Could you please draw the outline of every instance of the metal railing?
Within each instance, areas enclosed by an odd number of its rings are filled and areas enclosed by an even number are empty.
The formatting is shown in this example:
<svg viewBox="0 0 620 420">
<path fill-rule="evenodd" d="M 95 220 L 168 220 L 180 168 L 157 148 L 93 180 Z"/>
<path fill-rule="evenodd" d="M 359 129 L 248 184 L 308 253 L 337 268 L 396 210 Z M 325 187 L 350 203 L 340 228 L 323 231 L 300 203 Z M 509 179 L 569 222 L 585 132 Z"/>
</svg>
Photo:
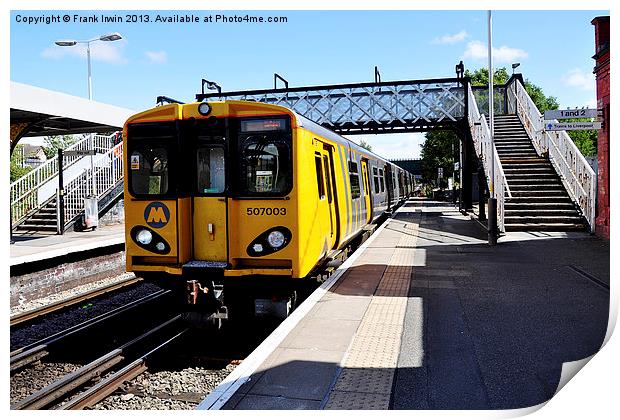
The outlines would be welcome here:
<svg viewBox="0 0 620 420">
<path fill-rule="evenodd" d="M 503 232 L 505 231 L 504 222 L 504 208 L 505 198 L 510 198 L 512 195 L 506 181 L 505 173 L 502 166 L 485 117 L 479 111 L 476 99 L 472 90 L 471 85 L 468 85 L 468 122 L 478 158 L 482 161 L 488 183 L 490 186 L 490 180 L 493 179 L 494 188 L 497 201 L 497 217 L 498 229 Z M 495 168 L 495 173 L 491 174 L 491 160 L 493 160 Z"/>
<path fill-rule="evenodd" d="M 533 143 L 538 154 L 542 156 L 548 156 L 552 165 L 559 176 L 570 197 L 578 206 L 589 224 L 590 232 L 594 232 L 596 212 L 596 174 L 585 158 L 565 131 L 545 131 L 543 117 L 532 100 L 521 82 L 515 79 L 508 90 L 508 99 L 509 107 L 515 110 Z"/>
<path fill-rule="evenodd" d="M 53 180 L 58 174 L 58 157 L 54 156 L 41 165 L 37 167 L 12 183 L 11 182 L 10 189 L 11 222 L 14 227 L 37 210 L 50 198 L 54 195 L 55 188 L 49 188 L 49 194 L 41 194 L 41 187 Z M 94 150 L 100 153 L 104 153 L 108 151 L 113 147 L 114 135 L 108 136 L 95 135 L 93 136 L 88 135 L 64 150 Z M 82 156 L 65 156 L 62 166 L 66 169 L 84 157 Z"/>
<path fill-rule="evenodd" d="M 65 225 L 69 224 L 77 217 L 84 213 L 84 199 L 91 197 L 93 181 L 93 175 L 97 194 L 96 196 L 98 200 L 107 194 L 120 182 L 122 182 L 124 172 L 122 155 L 123 151 L 121 143 L 108 150 L 106 153 L 96 155 L 94 159 L 94 172 L 89 168 L 65 185 L 64 206 L 64 215 Z"/>
<path fill-rule="evenodd" d="M 408 131 L 430 127 L 450 127 L 465 118 L 465 105 L 463 79 L 446 78 L 436 79 L 316 86 L 279 89 L 225 92 L 196 95 L 197 100 L 238 100 L 253 101 L 284 106 L 317 123 L 338 132 L 351 134 L 362 133 Z"/>
</svg>

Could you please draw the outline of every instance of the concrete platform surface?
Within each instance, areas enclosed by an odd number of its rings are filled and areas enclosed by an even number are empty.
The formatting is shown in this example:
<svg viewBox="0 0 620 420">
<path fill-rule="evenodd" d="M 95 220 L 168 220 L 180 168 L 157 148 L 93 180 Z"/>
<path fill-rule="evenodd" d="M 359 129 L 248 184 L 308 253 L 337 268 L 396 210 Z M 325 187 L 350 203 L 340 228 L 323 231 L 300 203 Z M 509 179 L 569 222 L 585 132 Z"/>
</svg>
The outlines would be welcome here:
<svg viewBox="0 0 620 420">
<path fill-rule="evenodd" d="M 609 305 L 609 243 L 585 233 L 511 233 L 501 238 L 497 247 L 488 247 L 486 233 L 476 223 L 447 204 L 417 199 L 407 201 L 352 257 L 221 384 L 200 404 L 198 409 L 513 409 L 535 406 L 552 398 L 558 386 L 563 363 L 583 359 L 598 352 L 607 328 Z"/>
<path fill-rule="evenodd" d="M 112 225 L 99 227 L 95 231 L 74 232 L 67 232 L 63 235 L 50 235 L 33 237 L 23 236 L 14 236 L 15 243 L 10 245 L 10 266 L 14 266 L 18 265 L 62 256 L 77 252 L 91 250 L 112 245 L 125 243 L 124 224 L 116 224 Z"/>
</svg>

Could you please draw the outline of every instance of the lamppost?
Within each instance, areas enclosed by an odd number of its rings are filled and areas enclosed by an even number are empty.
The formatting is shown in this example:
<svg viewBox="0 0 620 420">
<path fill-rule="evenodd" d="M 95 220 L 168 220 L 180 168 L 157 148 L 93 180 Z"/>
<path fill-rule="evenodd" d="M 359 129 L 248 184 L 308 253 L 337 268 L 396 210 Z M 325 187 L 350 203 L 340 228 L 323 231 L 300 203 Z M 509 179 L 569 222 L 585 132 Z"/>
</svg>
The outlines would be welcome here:
<svg viewBox="0 0 620 420">
<path fill-rule="evenodd" d="M 490 196 L 488 204 L 488 241 L 489 245 L 493 246 L 497 244 L 497 201 L 495 191 L 495 165 L 494 142 L 494 80 L 492 54 L 492 13 L 489 9 L 488 14 L 488 80 L 489 100 L 489 124 L 491 140 L 490 149 L 490 173 L 489 188 Z"/>
<path fill-rule="evenodd" d="M 122 37 L 118 32 L 114 32 L 94 38 L 86 40 L 61 40 L 55 41 L 55 44 L 62 47 L 71 47 L 80 44 L 87 44 L 87 56 L 88 78 L 88 99 L 92 101 L 92 86 L 91 63 L 91 58 L 90 43 L 98 41 L 110 42 L 122 39 Z M 93 136 L 91 132 L 90 139 L 90 144 L 92 151 L 90 155 L 91 183 L 91 199 L 95 199 L 95 209 L 96 207 L 96 181 L 94 169 L 94 158 L 93 154 L 95 154 Z"/>
<path fill-rule="evenodd" d="M 92 87 L 91 66 L 91 62 L 90 43 L 97 41 L 107 41 L 105 42 L 116 41 L 122 39 L 122 37 L 119 33 L 116 32 L 105 35 L 102 35 L 98 37 L 87 40 L 61 40 L 55 41 L 55 44 L 59 46 L 74 46 L 78 44 L 87 44 L 87 54 L 88 76 L 88 99 L 92 101 Z"/>
</svg>

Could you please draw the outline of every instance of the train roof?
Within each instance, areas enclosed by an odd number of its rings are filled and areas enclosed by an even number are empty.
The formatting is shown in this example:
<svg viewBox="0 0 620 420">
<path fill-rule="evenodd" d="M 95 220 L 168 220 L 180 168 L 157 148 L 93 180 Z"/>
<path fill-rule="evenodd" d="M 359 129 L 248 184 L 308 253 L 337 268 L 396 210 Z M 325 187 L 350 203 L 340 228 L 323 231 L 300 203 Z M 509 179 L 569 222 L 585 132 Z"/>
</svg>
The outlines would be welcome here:
<svg viewBox="0 0 620 420">
<path fill-rule="evenodd" d="M 376 159 L 388 162 L 404 171 L 408 173 L 409 172 L 394 163 L 362 147 L 358 144 L 311 120 L 301 115 L 294 111 L 287 108 L 287 109 L 294 114 L 300 124 L 299 125 L 327 139 L 346 145 L 355 149 L 358 151 Z"/>
</svg>

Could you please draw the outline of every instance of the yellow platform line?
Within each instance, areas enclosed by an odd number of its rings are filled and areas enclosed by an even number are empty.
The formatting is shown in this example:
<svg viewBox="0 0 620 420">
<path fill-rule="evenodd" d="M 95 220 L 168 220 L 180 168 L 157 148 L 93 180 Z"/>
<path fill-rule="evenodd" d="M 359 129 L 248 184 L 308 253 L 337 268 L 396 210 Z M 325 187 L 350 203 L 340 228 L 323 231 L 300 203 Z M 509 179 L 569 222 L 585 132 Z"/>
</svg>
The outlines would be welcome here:
<svg viewBox="0 0 620 420">
<path fill-rule="evenodd" d="M 408 294 L 410 284 L 419 224 L 415 223 L 390 220 L 390 227 L 401 232 L 401 237 L 388 265 L 374 294 L 342 363 L 342 369 L 328 398 L 325 409 L 388 409 L 400 348 Z"/>
</svg>

